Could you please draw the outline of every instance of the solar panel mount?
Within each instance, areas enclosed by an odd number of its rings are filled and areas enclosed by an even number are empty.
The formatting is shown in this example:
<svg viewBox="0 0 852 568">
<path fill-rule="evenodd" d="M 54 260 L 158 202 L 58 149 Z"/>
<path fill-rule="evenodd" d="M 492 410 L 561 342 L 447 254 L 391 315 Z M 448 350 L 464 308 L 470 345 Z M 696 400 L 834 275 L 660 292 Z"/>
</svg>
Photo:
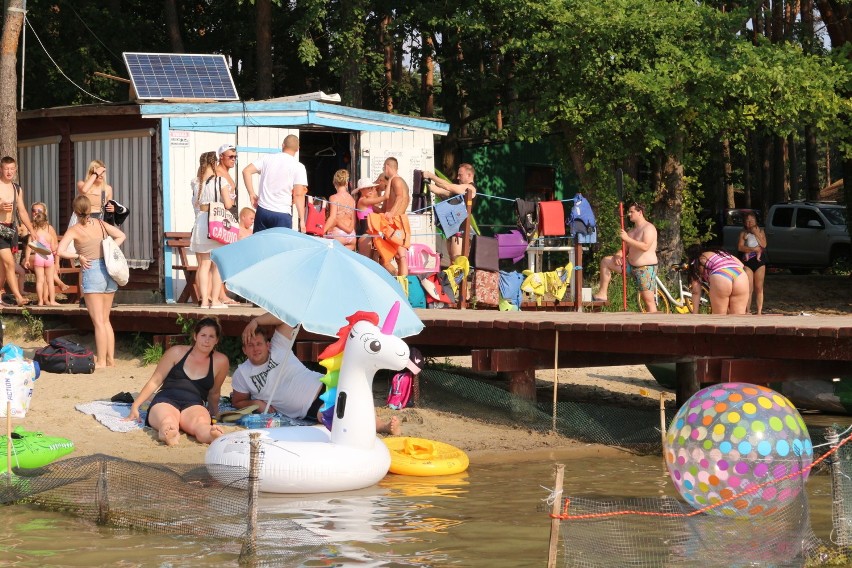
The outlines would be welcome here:
<svg viewBox="0 0 852 568">
<path fill-rule="evenodd" d="M 185 54 L 124 52 L 123 56 L 138 100 L 197 100 L 221 101 L 240 100 L 223 54 Z"/>
</svg>

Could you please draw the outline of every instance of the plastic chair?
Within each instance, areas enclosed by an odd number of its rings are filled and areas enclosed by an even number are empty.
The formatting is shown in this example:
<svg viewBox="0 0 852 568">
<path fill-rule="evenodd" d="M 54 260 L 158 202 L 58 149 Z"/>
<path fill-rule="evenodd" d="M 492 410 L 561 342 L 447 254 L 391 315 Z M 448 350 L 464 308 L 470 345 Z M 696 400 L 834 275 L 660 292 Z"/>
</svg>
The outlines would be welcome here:
<svg viewBox="0 0 852 568">
<path fill-rule="evenodd" d="M 431 249 L 428 245 L 417 243 L 411 243 L 408 253 L 408 270 L 409 274 L 425 274 L 436 273 L 440 271 L 440 254 Z"/>
</svg>

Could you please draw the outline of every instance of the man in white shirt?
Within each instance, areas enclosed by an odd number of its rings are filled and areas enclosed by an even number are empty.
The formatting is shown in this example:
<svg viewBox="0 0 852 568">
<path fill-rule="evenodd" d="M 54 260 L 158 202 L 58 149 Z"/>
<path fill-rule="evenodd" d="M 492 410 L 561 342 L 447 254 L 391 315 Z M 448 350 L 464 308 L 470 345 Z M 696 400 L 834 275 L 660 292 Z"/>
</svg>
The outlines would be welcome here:
<svg viewBox="0 0 852 568">
<path fill-rule="evenodd" d="M 319 420 L 319 410 L 323 403 L 319 398 L 326 388 L 319 380 L 324 374 L 307 369 L 291 350 L 295 339 L 295 330 L 271 314 L 266 313 L 249 321 L 242 334 L 243 351 L 247 358 L 233 373 L 231 403 L 237 409 L 258 404 L 258 412 L 276 412 L 295 419 Z M 386 422 L 376 417 L 376 432 L 401 435 L 400 419 L 395 416 Z M 268 342 L 260 326 L 276 325 L 272 339 Z"/>
<path fill-rule="evenodd" d="M 289 134 L 282 142 L 282 153 L 265 155 L 243 169 L 242 175 L 253 206 L 256 210 L 254 228 L 255 233 L 274 227 L 292 228 L 305 233 L 305 202 L 303 198 L 307 193 L 308 182 L 305 166 L 295 157 L 299 150 L 299 137 Z M 295 202 L 299 218 L 299 227 L 292 227 L 292 206 Z M 253 174 L 260 174 L 259 192 L 254 191 Z"/>
</svg>

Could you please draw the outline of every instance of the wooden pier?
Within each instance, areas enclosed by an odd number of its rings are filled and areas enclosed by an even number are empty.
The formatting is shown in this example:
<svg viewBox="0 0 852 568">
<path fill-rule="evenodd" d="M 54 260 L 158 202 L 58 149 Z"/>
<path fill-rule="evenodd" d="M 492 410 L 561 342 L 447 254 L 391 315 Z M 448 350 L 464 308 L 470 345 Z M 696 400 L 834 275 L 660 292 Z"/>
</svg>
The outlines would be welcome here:
<svg viewBox="0 0 852 568">
<path fill-rule="evenodd" d="M 491 310 L 416 310 L 426 328 L 406 341 L 430 356 L 471 355 L 473 370 L 505 372 L 511 391 L 525 397 L 535 396 L 534 369 L 553 368 L 555 351 L 561 368 L 673 362 L 677 364 L 678 400 L 683 401 L 704 383 L 735 381 L 763 383 L 792 379 L 832 378 L 843 376 L 852 378 L 852 316 L 726 316 L 619 313 L 588 313 L 537 311 L 503 312 Z M 187 304 L 121 305 L 114 307 L 111 320 L 116 332 L 143 332 L 164 335 L 180 333 L 177 316 L 196 319 L 212 315 L 218 317 L 227 335 L 239 335 L 249 319 L 263 312 L 259 308 L 238 306 L 220 310 L 202 310 Z M 43 318 L 55 318 L 74 330 L 91 331 L 91 321 L 84 307 L 28 307 L 29 312 Z M 301 359 L 312 359 L 331 339 L 302 332 L 295 348 Z M 4 307 L 3 314 L 20 314 L 22 308 Z"/>
</svg>

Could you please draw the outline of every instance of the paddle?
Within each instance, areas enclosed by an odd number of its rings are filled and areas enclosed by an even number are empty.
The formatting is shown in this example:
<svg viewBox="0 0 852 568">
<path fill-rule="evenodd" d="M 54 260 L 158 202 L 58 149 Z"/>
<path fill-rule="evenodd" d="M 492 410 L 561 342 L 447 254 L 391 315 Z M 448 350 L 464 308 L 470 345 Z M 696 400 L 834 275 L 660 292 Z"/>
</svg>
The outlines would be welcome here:
<svg viewBox="0 0 852 568">
<path fill-rule="evenodd" d="M 624 217 L 624 204 L 623 195 L 624 191 L 623 182 L 623 172 L 620 167 L 616 172 L 616 179 L 617 191 L 619 202 L 619 215 L 622 232 L 625 228 Z M 622 259 L 622 289 L 623 311 L 627 311 L 627 283 L 626 276 L 627 268 L 626 245 L 623 239 L 621 243 Z"/>
</svg>

